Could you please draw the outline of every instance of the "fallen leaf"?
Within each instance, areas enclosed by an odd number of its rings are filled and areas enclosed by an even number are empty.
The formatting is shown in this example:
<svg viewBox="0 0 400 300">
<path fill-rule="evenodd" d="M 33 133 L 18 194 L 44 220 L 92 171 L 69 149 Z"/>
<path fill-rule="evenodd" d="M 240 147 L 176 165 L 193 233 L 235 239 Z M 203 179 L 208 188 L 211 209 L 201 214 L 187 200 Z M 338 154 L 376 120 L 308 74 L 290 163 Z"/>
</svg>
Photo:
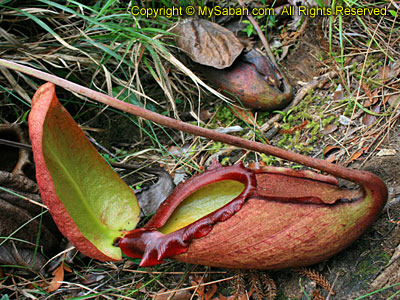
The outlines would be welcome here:
<svg viewBox="0 0 400 300">
<path fill-rule="evenodd" d="M 324 156 L 326 156 L 330 154 L 335 151 L 339 150 L 340 148 L 339 146 L 329 145 L 325 147 L 324 152 L 323 151 Z"/>
<path fill-rule="evenodd" d="M 170 174 L 166 171 L 160 168 L 149 168 L 145 169 L 142 170 L 145 172 L 157 175 L 158 179 L 156 183 L 146 188 L 134 191 L 137 198 L 141 211 L 141 215 L 148 216 L 152 214 L 157 210 L 160 205 L 169 195 L 173 190 L 175 186 L 172 178 Z"/>
<path fill-rule="evenodd" d="M 367 148 L 368 147 L 365 147 L 361 149 L 360 150 L 355 152 L 347 162 L 347 164 L 349 164 L 354 161 L 358 159 L 364 152 Z"/>
<path fill-rule="evenodd" d="M 208 279 L 207 278 L 201 277 L 193 277 L 190 283 L 192 286 L 196 286 L 197 287 L 196 292 L 200 297 L 201 300 L 209 300 L 213 297 L 217 290 L 217 285 L 214 283 L 215 284 L 201 285 L 204 284 L 204 279 Z"/>
<path fill-rule="evenodd" d="M 379 89 L 375 89 L 372 93 L 370 97 L 364 101 L 363 106 L 365 107 L 369 107 L 377 103 L 380 98 L 381 97 L 378 97 L 380 91 Z"/>
<path fill-rule="evenodd" d="M 227 128 L 221 127 L 214 129 L 214 130 L 218 132 L 227 134 L 236 132 L 240 132 L 244 130 L 241 126 L 237 125 L 234 126 L 226 127 Z"/>
<path fill-rule="evenodd" d="M 387 66 L 383 66 L 379 68 L 379 77 L 377 78 L 385 80 L 389 79 L 389 74 L 391 70 L 391 68 L 390 67 L 386 65 Z"/>
<path fill-rule="evenodd" d="M 201 109 L 200 113 L 200 117 L 201 121 L 205 122 L 209 120 L 212 116 L 213 115 L 210 111 L 205 109 Z"/>
<path fill-rule="evenodd" d="M 279 61 L 282 61 L 287 55 L 289 51 L 289 48 L 293 45 L 284 45 L 286 46 L 282 46 L 282 53 L 279 59 Z"/>
<path fill-rule="evenodd" d="M 391 65 L 391 69 L 388 75 L 391 77 L 396 77 L 400 75 L 400 60 L 398 60 L 394 62 Z"/>
<path fill-rule="evenodd" d="M 135 290 L 136 288 L 139 292 L 143 293 L 147 293 L 146 285 L 142 282 L 140 282 L 135 286 Z"/>
<path fill-rule="evenodd" d="M 325 126 L 323 130 L 320 131 L 320 133 L 324 134 L 328 134 L 332 133 L 338 129 L 336 128 L 338 128 L 336 124 L 330 124 L 326 126 Z"/>
<path fill-rule="evenodd" d="M 379 68 L 379 79 L 387 80 L 398 76 L 400 73 L 400 61 L 397 61 L 395 62 L 389 66 L 383 66 Z"/>
<path fill-rule="evenodd" d="M 368 114 L 367 114 L 363 117 L 362 122 L 363 124 L 367 126 L 369 126 L 375 123 L 377 119 L 375 116 Z"/>
<path fill-rule="evenodd" d="M 101 280 L 105 277 L 105 275 L 91 274 L 89 274 L 89 275 L 85 277 L 85 279 L 81 282 L 83 283 L 81 284 L 88 285 L 92 284 Z"/>
<path fill-rule="evenodd" d="M 280 133 L 283 134 L 293 134 L 297 131 L 304 129 L 307 124 L 308 124 L 308 120 L 303 121 L 300 125 L 297 125 L 289 129 L 284 129 L 280 130 Z"/>
<path fill-rule="evenodd" d="M 217 290 L 217 286 L 214 282 L 214 284 L 208 285 L 206 289 L 206 293 L 204 295 L 204 300 L 209 300 L 213 297 Z"/>
<path fill-rule="evenodd" d="M 52 292 L 56 290 L 62 285 L 62 281 L 64 280 L 64 264 L 62 261 L 60 265 L 53 271 L 52 275 L 54 275 L 54 276 L 47 289 L 48 292 Z"/>
<path fill-rule="evenodd" d="M 252 37 L 242 36 L 237 36 L 238 40 L 245 46 L 246 51 L 249 51 L 254 48 L 255 42 L 253 38 Z"/>
<path fill-rule="evenodd" d="M 344 99 L 344 93 L 341 85 L 339 84 L 335 91 L 332 95 L 332 99 L 336 101 Z"/>
<path fill-rule="evenodd" d="M 204 19 L 196 19 L 190 18 L 179 24 L 174 28 L 173 33 L 177 34 L 176 41 L 177 45 L 184 51 L 185 51 L 192 60 L 198 63 L 219 69 L 223 69 L 232 65 L 232 64 L 241 53 L 244 48 L 243 44 L 238 39 L 231 31 L 217 24 Z"/>
<path fill-rule="evenodd" d="M 192 294 L 189 292 L 185 290 L 179 290 L 175 292 L 171 291 L 170 292 L 172 293 L 165 293 L 165 289 L 163 289 L 159 291 L 160 295 L 156 294 L 154 297 L 154 300 L 166 300 L 171 299 L 176 300 L 187 300 L 191 299 Z M 171 294 L 173 294 L 174 295 L 170 298 Z"/>
<path fill-rule="evenodd" d="M 370 107 L 368 106 L 372 105 L 373 100 L 372 97 L 372 93 L 368 85 L 362 81 L 361 84 L 361 86 L 368 98 L 364 103 L 364 107 Z"/>
<path fill-rule="evenodd" d="M 400 94 L 395 94 L 397 95 L 392 95 L 387 99 L 387 103 L 389 103 L 389 105 L 395 108 L 399 105 L 400 101 Z"/>
<path fill-rule="evenodd" d="M 248 166 L 249 168 L 254 169 L 261 169 L 261 168 L 266 166 L 266 163 L 264 161 L 261 161 L 257 162 L 250 162 Z"/>
<path fill-rule="evenodd" d="M 230 109 L 234 115 L 243 120 L 247 123 L 252 126 L 257 126 L 254 115 L 253 114 L 250 110 L 246 110 L 242 108 L 238 107 L 234 106 L 236 107 L 230 107 Z"/>
<path fill-rule="evenodd" d="M 70 267 L 65 264 L 63 264 L 64 268 L 64 270 L 70 273 L 72 273 L 72 271 Z"/>
<path fill-rule="evenodd" d="M 373 124 L 377 121 L 377 117 L 373 115 L 366 113 L 362 120 L 362 123 L 367 126 L 369 126 Z M 378 105 L 372 108 L 372 110 L 373 112 L 378 113 L 380 112 L 380 106 Z"/>
</svg>

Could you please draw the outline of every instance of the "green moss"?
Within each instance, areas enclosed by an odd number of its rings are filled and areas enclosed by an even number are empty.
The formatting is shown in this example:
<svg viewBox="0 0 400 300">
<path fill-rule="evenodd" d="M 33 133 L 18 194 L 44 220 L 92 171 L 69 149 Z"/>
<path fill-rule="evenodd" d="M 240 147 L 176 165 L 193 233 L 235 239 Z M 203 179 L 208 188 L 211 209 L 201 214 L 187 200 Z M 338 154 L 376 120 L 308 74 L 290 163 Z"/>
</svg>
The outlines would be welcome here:
<svg viewBox="0 0 400 300">
<path fill-rule="evenodd" d="M 221 142 L 213 142 L 212 146 L 210 147 L 209 152 L 210 154 L 214 154 L 222 150 L 222 149 L 226 148 L 226 145 Z"/>
<path fill-rule="evenodd" d="M 261 153 L 260 155 L 263 162 L 268 166 L 276 164 L 276 163 L 280 161 L 274 156 L 270 155 L 268 155 Z"/>
<path fill-rule="evenodd" d="M 230 158 L 229 157 L 225 157 L 221 160 L 221 164 L 225 166 L 229 164 Z"/>
<path fill-rule="evenodd" d="M 329 124 L 334 120 L 335 120 L 335 115 L 334 117 L 333 115 L 329 117 L 321 120 L 323 121 L 321 122 L 323 127 L 327 126 Z"/>
<path fill-rule="evenodd" d="M 217 113 L 217 117 L 216 115 L 217 120 L 223 124 L 228 124 L 232 122 L 236 119 L 236 117 L 228 107 L 224 106 L 223 106 L 221 107 L 220 107 Z"/>
<path fill-rule="evenodd" d="M 367 254 L 361 262 L 357 265 L 357 269 L 355 273 L 356 276 L 363 280 L 368 278 L 376 274 L 380 271 L 380 269 L 390 261 L 390 257 L 386 252 L 380 251 L 371 251 L 368 255 Z"/>
<path fill-rule="evenodd" d="M 348 101 L 348 104 L 344 112 L 344 115 L 347 117 L 351 117 L 351 116 L 353 113 L 354 108 L 355 104 L 353 101 L 349 101 L 347 98 L 346 101 Z"/>
</svg>

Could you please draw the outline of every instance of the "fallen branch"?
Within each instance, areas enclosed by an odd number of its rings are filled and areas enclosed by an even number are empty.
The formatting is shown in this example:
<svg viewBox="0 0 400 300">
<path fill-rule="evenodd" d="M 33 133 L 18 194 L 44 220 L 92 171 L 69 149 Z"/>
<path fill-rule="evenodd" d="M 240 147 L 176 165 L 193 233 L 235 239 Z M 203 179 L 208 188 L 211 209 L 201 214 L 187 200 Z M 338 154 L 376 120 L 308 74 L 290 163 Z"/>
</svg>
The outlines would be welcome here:
<svg viewBox="0 0 400 300">
<path fill-rule="evenodd" d="M 29 75 L 55 84 L 69 90 L 85 96 L 102 103 L 153 122 L 167 127 L 228 144 L 242 148 L 274 156 L 294 162 L 329 173 L 334 176 L 359 183 L 364 182 L 368 182 L 370 174 L 366 172 L 350 169 L 318 159 L 302 155 L 294 152 L 288 151 L 272 146 L 221 133 L 208 129 L 193 125 L 171 118 L 167 117 L 140 107 L 121 101 L 112 97 L 90 89 L 48 73 L 43 72 L 35 69 L 2 59 L 0 59 L 0 66 L 24 73 Z M 315 82 L 315 86 L 324 81 L 321 79 Z M 302 97 L 300 94 L 304 96 L 305 92 L 299 93 L 298 97 Z M 325 75 L 327 81 L 330 73 Z M 309 90 L 314 85 L 310 83 Z"/>
</svg>

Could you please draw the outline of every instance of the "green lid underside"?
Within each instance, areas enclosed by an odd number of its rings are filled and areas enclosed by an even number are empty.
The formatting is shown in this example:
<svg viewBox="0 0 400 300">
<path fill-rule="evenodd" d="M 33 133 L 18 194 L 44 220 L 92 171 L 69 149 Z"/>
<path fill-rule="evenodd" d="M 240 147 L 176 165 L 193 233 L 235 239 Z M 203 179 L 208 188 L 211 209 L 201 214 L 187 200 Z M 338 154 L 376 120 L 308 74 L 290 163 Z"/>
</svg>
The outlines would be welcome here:
<svg viewBox="0 0 400 300">
<path fill-rule="evenodd" d="M 120 249 L 113 246 L 115 238 L 121 235 L 121 231 L 134 229 L 139 218 L 140 209 L 133 192 L 120 178 L 104 160 L 86 138 L 75 122 L 72 127 L 70 116 L 55 116 L 49 113 L 46 118 L 43 128 L 43 154 L 54 185 L 57 196 L 64 206 L 84 237 L 96 246 L 100 251 L 109 256 L 117 259 L 122 256 Z"/>
</svg>

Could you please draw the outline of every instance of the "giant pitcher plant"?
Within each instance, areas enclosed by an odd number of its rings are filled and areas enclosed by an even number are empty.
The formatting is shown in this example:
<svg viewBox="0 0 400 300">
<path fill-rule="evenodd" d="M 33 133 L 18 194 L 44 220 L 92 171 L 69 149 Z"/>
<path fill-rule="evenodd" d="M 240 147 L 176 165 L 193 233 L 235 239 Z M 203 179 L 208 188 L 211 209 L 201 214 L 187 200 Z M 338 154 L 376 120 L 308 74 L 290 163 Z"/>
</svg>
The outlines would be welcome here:
<svg viewBox="0 0 400 300">
<path fill-rule="evenodd" d="M 48 74 L 0 59 L 0 65 L 32 75 L 50 82 L 40 87 L 33 97 L 29 125 L 37 172 L 36 176 L 42 197 L 60 230 L 80 251 L 90 257 L 102 260 L 120 260 L 123 253 L 128 256 L 141 259 L 141 266 L 149 266 L 157 264 L 168 258 L 191 263 L 230 268 L 273 269 L 310 265 L 331 257 L 352 243 L 375 219 L 382 209 L 387 199 L 387 187 L 377 176 L 369 172 L 354 170 L 266 145 L 219 133 L 162 116 L 120 101 Z M 54 83 L 87 96 L 91 98 L 166 126 L 259 152 L 270 154 L 315 168 L 358 184 L 358 189 L 349 189 L 339 186 L 336 178 L 309 171 L 295 171 L 287 168 L 267 167 L 256 169 L 247 168 L 240 164 L 229 167 L 222 167 L 216 162 L 206 171 L 177 186 L 144 227 L 136 228 L 140 210 L 133 192 L 114 172 L 100 156 L 68 113 L 56 99 Z"/>
</svg>

